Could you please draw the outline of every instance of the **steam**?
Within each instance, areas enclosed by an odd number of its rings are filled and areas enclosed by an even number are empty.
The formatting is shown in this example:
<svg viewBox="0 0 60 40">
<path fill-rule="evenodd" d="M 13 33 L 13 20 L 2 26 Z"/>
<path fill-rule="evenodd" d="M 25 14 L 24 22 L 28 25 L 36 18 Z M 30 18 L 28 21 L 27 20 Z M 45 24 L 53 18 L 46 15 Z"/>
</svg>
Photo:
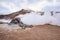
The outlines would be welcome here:
<svg viewBox="0 0 60 40">
<path fill-rule="evenodd" d="M 51 7 L 46 9 L 46 10 L 43 11 L 46 11 L 46 13 L 44 13 L 44 15 L 41 16 L 41 15 L 39 15 L 39 13 L 33 12 L 32 13 L 28 13 L 24 15 L 19 15 L 19 16 L 17 16 L 17 17 L 21 18 L 22 23 L 23 22 L 24 24 L 27 24 L 27 25 L 44 25 L 45 24 L 57 25 L 57 26 L 60 26 L 60 13 L 57 14 L 54 13 L 54 15 L 53 16 L 51 16 L 51 13 L 47 12 L 47 11 L 49 11 L 49 9 L 52 9 L 53 10 L 53 8 L 54 8 L 54 11 L 57 10 L 56 8 L 58 8 L 58 10 L 60 10 L 60 1 L 57 2 L 57 0 L 52 0 L 52 2 L 49 1 L 47 0 L 41 0 L 41 1 L 40 0 L 38 1 L 36 0 L 36 2 L 33 2 L 32 3 L 29 0 L 11 0 L 9 1 L 9 0 L 4 0 L 0 2 L 0 16 L 1 14 L 9 14 L 13 12 L 18 11 L 22 9 L 30 9 L 35 11 L 40 11 L 40 10 L 43 10 L 45 8 L 49 6 Z M 0 24 L 0 27 L 2 26 L 3 28 L 12 28 L 13 27 L 13 28 L 20 28 L 15 25 L 14 27 L 13 25 L 7 25 L 7 24 L 4 24 L 4 25 L 3 24 L 2 25 Z M 0 21 L 7 22 L 9 23 L 11 20 L 0 20 Z M 32 1 L 35 1 L 35 0 L 32 0 Z M 56 7 L 57 5 L 58 7 Z M 52 8 L 52 7 L 54 7 Z M 56 7 L 56 8 L 55 8 Z M 48 10 L 47 9 L 48 9 Z M 51 10 L 50 10 L 51 11 Z"/>
<path fill-rule="evenodd" d="M 11 19 L 6 20 L 8 19 L 0 19 L 0 22 L 4 22 L 9 23 L 11 22 Z"/>
<path fill-rule="evenodd" d="M 30 12 L 32 13 L 28 13 L 24 15 L 22 15 L 16 16 L 21 19 L 20 22 L 21 20 L 24 24 L 29 25 L 43 25 L 48 24 L 60 26 L 60 14 L 59 13 L 57 14 L 53 14 L 55 15 L 51 16 L 51 13 L 47 12 L 49 13 L 44 13 L 44 15 L 40 15 L 39 13 L 35 12 Z M 19 28 L 18 23 L 17 25 L 11 24 L 13 25 L 4 24 L 0 24 L 0 28 L 11 29 L 19 29 L 20 27 Z M 2 20 L 5 22 L 10 22 L 10 20 L 6 21 L 8 20 L 4 21 L 6 20 Z"/>
<path fill-rule="evenodd" d="M 19 29 L 21 28 L 17 25 L 12 24 L 14 25 L 2 24 L 0 24 L 0 28 L 5 29 L 9 29 L 9 30 L 13 29 L 11 30 L 15 29 Z"/>
<path fill-rule="evenodd" d="M 51 17 L 51 13 L 46 13 L 43 15 L 42 16 L 35 12 L 31 12 L 33 13 L 26 14 L 21 17 L 21 21 L 25 24 L 30 25 L 41 25 L 48 24 L 60 26 L 60 17 L 59 19 L 60 16 L 57 15 L 60 15 L 60 14 L 55 14 L 52 16 Z"/>
<path fill-rule="evenodd" d="M 52 19 L 52 23 L 49 24 L 53 25 L 57 25 L 60 26 L 60 13 L 56 13 L 58 14 L 54 14 Z"/>
</svg>

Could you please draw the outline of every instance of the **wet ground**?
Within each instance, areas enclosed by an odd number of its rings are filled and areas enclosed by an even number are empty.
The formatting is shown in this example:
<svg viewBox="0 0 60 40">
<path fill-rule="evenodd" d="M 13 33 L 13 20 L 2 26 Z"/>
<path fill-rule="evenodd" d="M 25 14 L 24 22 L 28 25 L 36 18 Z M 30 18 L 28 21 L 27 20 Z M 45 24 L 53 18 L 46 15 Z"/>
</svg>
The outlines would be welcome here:
<svg viewBox="0 0 60 40">
<path fill-rule="evenodd" d="M 30 29 L 22 29 L 18 28 L 19 27 L 17 26 L 16 25 L 14 26 L 13 27 L 14 28 L 18 27 L 17 28 L 17 29 L 12 29 L 11 30 L 12 27 L 11 25 L 11 27 L 10 29 L 9 29 L 6 28 L 1 28 L 2 27 L 5 25 L 5 27 L 8 25 L 7 24 L 1 25 L 0 24 L 0 40 L 60 40 L 60 27 L 58 26 L 46 25 L 39 26 L 35 26 Z M 9 28 L 10 26 L 8 27 Z"/>
</svg>

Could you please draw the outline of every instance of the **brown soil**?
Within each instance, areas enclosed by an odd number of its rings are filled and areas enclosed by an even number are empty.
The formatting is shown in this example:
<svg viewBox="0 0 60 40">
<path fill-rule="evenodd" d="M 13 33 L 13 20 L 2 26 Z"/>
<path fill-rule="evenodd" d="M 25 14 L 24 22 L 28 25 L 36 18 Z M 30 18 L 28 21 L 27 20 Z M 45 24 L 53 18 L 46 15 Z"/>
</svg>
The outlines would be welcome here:
<svg viewBox="0 0 60 40">
<path fill-rule="evenodd" d="M 0 40 L 60 40 L 60 27 L 56 26 L 48 25 L 44 25 L 42 26 L 36 26 L 32 28 L 29 30 L 19 29 L 10 31 L 7 29 L 0 29 Z"/>
</svg>

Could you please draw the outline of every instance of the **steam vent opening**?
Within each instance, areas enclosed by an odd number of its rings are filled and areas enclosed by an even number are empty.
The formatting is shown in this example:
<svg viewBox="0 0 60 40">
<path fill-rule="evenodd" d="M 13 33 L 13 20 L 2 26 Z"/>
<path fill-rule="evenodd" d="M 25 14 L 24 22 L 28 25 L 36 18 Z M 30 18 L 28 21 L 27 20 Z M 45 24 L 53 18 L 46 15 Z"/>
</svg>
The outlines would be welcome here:
<svg viewBox="0 0 60 40">
<path fill-rule="evenodd" d="M 58 0 L 0 0 L 0 40 L 60 40 L 60 1 Z"/>
</svg>

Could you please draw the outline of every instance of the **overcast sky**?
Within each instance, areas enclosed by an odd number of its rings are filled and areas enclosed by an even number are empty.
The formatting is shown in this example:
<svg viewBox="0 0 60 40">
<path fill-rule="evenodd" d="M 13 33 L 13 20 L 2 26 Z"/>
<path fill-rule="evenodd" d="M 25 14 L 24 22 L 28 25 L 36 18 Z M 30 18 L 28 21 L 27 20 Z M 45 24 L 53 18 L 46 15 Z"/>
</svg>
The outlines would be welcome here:
<svg viewBox="0 0 60 40">
<path fill-rule="evenodd" d="M 60 8 L 60 0 L 0 0 L 0 15 L 3 14 L 9 14 L 9 13 L 17 11 L 23 9 L 30 9 L 36 11 L 45 10 L 43 11 L 48 11 L 55 10 L 53 11 L 58 10 L 59 12 Z"/>
</svg>

